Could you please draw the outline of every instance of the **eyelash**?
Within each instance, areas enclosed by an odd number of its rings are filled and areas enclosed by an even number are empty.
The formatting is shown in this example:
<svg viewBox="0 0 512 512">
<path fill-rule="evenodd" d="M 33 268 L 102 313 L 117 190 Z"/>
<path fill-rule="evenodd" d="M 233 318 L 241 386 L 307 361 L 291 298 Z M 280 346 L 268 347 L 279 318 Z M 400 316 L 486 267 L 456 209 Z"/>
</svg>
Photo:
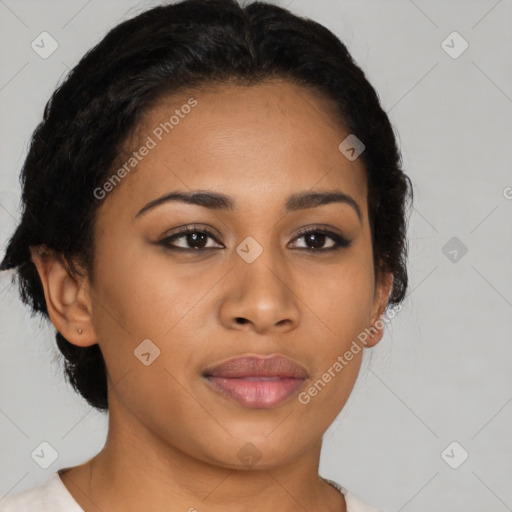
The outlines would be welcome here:
<svg viewBox="0 0 512 512">
<path fill-rule="evenodd" d="M 323 228 L 305 228 L 298 233 L 294 240 L 296 240 L 311 234 L 318 234 L 325 235 L 332 239 L 335 244 L 334 246 L 326 249 L 302 248 L 298 249 L 312 253 L 323 253 L 349 247 L 352 241 L 338 234 Z M 190 234 L 202 234 L 206 235 L 212 239 L 217 243 L 219 243 L 209 231 L 203 228 L 189 227 L 185 227 L 179 229 L 176 233 L 163 239 L 158 243 L 170 250 L 192 252 L 201 252 L 219 248 L 186 248 L 173 246 L 171 243 Z"/>
</svg>

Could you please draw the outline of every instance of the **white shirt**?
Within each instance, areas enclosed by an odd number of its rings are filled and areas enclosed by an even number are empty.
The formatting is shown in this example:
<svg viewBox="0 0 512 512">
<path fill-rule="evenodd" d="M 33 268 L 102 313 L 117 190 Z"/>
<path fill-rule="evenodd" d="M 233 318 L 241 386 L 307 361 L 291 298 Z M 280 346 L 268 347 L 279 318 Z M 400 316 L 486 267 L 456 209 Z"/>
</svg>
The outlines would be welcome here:
<svg viewBox="0 0 512 512">
<path fill-rule="evenodd" d="M 69 492 L 56 471 L 46 482 L 39 486 L 31 488 L 19 493 L 8 496 L 0 501 L 0 512 L 84 512 Z M 335 482 L 324 478 L 324 480 L 344 495 L 347 507 L 347 512 L 384 512 L 369 506 Z"/>
</svg>

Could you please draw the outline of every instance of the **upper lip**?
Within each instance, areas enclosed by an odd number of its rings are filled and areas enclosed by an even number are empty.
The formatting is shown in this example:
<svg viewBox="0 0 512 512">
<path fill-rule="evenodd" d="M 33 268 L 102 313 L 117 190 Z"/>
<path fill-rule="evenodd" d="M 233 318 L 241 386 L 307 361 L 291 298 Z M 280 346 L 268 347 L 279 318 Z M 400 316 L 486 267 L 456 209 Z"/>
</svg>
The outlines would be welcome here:
<svg viewBox="0 0 512 512">
<path fill-rule="evenodd" d="M 203 373 L 204 376 L 209 377 L 239 378 L 250 377 L 269 377 L 306 379 L 308 374 L 304 367 L 283 356 L 274 355 L 265 357 L 253 355 L 246 355 L 248 356 L 237 357 L 215 364 L 207 368 Z"/>
</svg>

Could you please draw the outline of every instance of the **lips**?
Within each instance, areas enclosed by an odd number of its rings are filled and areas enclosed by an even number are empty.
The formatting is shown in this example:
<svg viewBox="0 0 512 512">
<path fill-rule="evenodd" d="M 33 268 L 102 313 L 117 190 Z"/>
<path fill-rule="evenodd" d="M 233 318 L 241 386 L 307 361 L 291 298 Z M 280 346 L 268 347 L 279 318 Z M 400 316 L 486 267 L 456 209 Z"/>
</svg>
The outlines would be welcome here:
<svg viewBox="0 0 512 512">
<path fill-rule="evenodd" d="M 259 356 L 246 356 L 231 359 L 209 367 L 203 372 L 203 376 L 214 391 L 234 400 L 242 405 L 253 408 L 264 408 L 275 407 L 293 396 L 303 384 L 308 377 L 307 371 L 301 366 L 282 356 L 263 357 Z"/>
</svg>

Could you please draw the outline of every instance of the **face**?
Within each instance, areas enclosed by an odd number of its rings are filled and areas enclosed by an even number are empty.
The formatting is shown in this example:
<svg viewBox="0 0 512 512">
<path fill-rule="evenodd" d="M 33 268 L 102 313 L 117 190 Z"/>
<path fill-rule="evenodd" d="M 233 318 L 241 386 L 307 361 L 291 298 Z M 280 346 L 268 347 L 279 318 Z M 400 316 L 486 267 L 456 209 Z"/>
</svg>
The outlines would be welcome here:
<svg viewBox="0 0 512 512">
<path fill-rule="evenodd" d="M 190 456 L 217 465 L 240 468 L 252 453 L 262 468 L 290 461 L 313 448 L 343 407 L 355 383 L 363 351 L 353 352 L 351 361 L 339 362 L 360 333 L 381 314 L 390 288 L 374 281 L 365 174 L 360 158 L 350 162 L 337 148 L 349 134 L 329 116 L 320 100 L 306 90 L 284 82 L 271 82 L 249 87 L 226 85 L 207 91 L 179 95 L 162 101 L 144 117 L 132 148 L 140 157 L 116 186 L 102 199 L 95 226 L 95 269 L 89 286 L 92 308 L 91 323 L 105 359 L 109 377 L 109 402 L 111 413 L 127 428 L 144 436 L 156 438 Z M 187 202 L 169 194 L 196 194 L 205 194 Z M 339 194 L 329 200 L 310 194 Z"/>
</svg>

